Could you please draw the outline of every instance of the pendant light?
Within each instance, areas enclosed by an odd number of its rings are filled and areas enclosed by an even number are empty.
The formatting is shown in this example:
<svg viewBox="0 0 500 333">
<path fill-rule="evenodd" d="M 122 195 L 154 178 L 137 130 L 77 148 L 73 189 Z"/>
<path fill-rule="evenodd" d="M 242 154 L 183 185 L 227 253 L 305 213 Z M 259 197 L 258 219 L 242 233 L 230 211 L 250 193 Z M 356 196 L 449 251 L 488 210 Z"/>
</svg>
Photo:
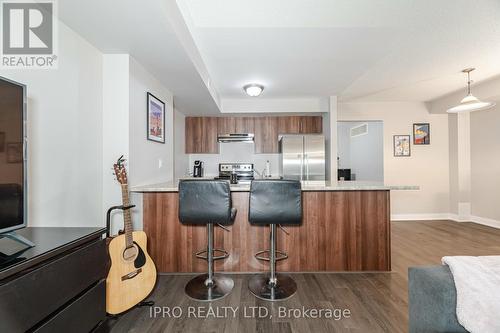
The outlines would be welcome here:
<svg viewBox="0 0 500 333">
<path fill-rule="evenodd" d="M 467 95 L 461 100 L 460 104 L 447 110 L 448 113 L 459 113 L 476 111 L 485 110 L 495 106 L 495 103 L 491 102 L 485 102 L 481 101 L 476 97 L 471 94 L 471 90 L 470 86 L 472 82 L 470 78 L 470 73 L 476 68 L 468 68 L 461 71 L 467 74 Z"/>
</svg>

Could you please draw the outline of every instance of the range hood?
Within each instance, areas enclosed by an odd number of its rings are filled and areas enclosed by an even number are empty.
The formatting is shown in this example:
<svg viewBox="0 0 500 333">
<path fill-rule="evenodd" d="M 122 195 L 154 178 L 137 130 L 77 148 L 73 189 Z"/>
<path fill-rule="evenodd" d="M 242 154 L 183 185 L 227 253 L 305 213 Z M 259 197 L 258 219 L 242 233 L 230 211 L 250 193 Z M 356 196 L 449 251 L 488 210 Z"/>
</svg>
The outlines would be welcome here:
<svg viewBox="0 0 500 333">
<path fill-rule="evenodd" d="M 230 134 L 219 134 L 217 138 L 217 141 L 221 143 L 244 142 L 249 143 L 253 143 L 254 141 L 254 134 L 252 133 L 232 133 Z"/>
</svg>

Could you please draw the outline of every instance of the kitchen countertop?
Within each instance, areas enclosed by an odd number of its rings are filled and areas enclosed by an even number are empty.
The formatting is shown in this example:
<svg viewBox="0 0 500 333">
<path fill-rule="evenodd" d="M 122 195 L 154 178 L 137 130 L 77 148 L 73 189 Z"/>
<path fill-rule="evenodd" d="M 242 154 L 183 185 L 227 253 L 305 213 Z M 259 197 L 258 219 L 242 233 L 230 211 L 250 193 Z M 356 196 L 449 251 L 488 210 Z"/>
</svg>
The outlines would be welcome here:
<svg viewBox="0 0 500 333">
<path fill-rule="evenodd" d="M 387 185 L 381 182 L 353 181 L 334 182 L 326 181 L 302 181 L 302 191 L 348 191 L 391 190 L 420 190 L 420 186 L 406 185 Z M 150 185 L 132 186 L 130 189 L 131 192 L 141 193 L 146 192 L 178 192 L 178 182 L 165 182 L 167 183 L 149 184 Z M 250 184 L 239 184 L 233 185 L 233 183 L 230 187 L 232 192 L 245 192 L 250 190 Z"/>
</svg>

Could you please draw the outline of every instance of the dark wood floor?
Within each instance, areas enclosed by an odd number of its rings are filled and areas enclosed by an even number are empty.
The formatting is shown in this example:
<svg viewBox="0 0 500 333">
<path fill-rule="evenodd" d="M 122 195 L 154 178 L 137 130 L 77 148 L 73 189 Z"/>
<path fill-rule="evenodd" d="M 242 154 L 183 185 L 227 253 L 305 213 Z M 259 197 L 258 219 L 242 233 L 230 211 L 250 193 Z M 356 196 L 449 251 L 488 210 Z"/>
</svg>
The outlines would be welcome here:
<svg viewBox="0 0 500 333">
<path fill-rule="evenodd" d="M 235 286 L 232 294 L 222 300 L 212 303 L 212 309 L 221 311 L 225 306 L 239 307 L 236 318 L 214 319 L 201 319 L 187 318 L 188 307 L 199 307 L 207 311 L 210 304 L 192 301 L 184 295 L 183 287 L 191 276 L 187 275 L 165 275 L 160 277 L 156 289 L 150 298 L 156 301 L 156 306 L 174 307 L 178 305 L 183 311 L 183 315 L 180 319 L 164 318 L 150 318 L 150 307 L 133 309 L 117 320 L 108 321 L 111 332 L 277 332 L 406 332 L 408 323 L 407 304 L 407 270 L 408 266 L 439 264 L 442 256 L 449 255 L 498 255 L 500 251 L 500 230 L 471 223 L 458 223 L 446 221 L 430 221 L 426 222 L 392 222 L 392 273 L 313 273 L 293 275 L 299 287 L 296 296 L 284 302 L 271 303 L 255 299 L 247 289 L 249 275 L 233 275 Z M 351 318 L 338 320 L 330 319 L 311 319 L 277 318 L 280 305 L 288 309 L 305 307 L 311 308 L 350 309 Z M 245 318 L 243 308 L 250 309 L 251 305 L 266 307 L 274 318 Z"/>
</svg>

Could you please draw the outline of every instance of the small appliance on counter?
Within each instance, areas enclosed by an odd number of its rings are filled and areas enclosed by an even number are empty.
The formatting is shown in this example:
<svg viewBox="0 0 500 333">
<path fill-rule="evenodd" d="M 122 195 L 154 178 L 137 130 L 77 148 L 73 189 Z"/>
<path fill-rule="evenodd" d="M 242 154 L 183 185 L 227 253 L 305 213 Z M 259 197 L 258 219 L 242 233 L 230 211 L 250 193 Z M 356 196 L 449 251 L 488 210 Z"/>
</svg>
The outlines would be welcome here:
<svg viewBox="0 0 500 333">
<path fill-rule="evenodd" d="M 199 160 L 195 160 L 197 161 L 194 161 L 193 175 L 193 177 L 199 178 L 197 177 L 203 177 L 204 171 L 204 162 Z"/>
<path fill-rule="evenodd" d="M 250 163 L 219 163 L 219 176 L 214 179 L 222 179 L 229 180 L 233 184 L 239 183 L 240 184 L 250 184 L 254 177 L 254 165 Z"/>
<path fill-rule="evenodd" d="M 353 180 L 351 176 L 351 169 L 338 169 L 338 181 L 344 180 L 345 181 L 349 181 Z"/>
</svg>

